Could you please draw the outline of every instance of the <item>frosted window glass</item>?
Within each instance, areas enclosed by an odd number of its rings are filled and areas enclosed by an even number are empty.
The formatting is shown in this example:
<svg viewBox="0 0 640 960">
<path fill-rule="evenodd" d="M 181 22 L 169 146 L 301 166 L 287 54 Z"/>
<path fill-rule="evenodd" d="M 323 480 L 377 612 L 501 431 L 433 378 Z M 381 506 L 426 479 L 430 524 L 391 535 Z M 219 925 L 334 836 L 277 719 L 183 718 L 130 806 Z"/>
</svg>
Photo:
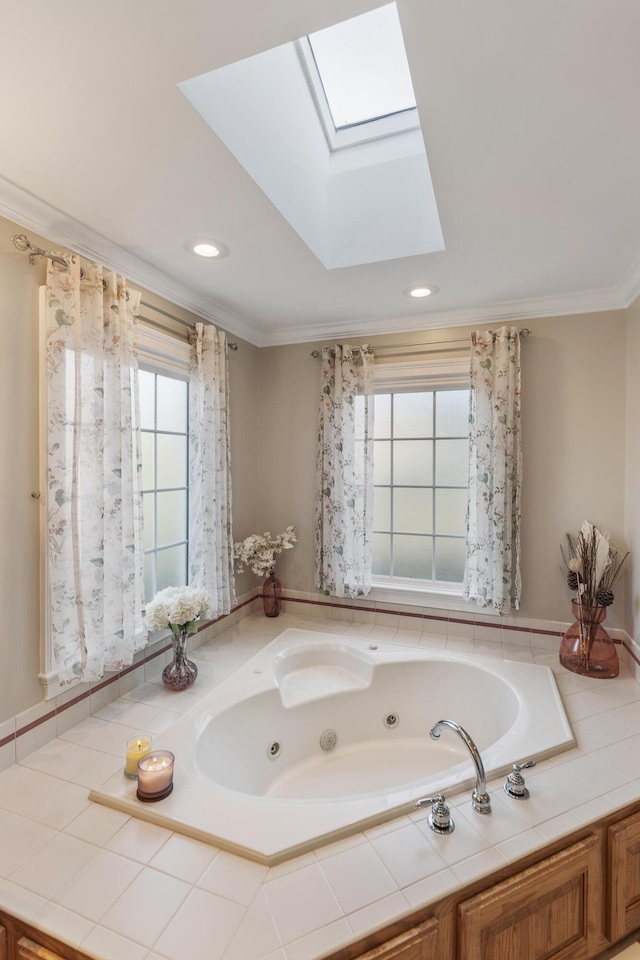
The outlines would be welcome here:
<svg viewBox="0 0 640 960">
<path fill-rule="evenodd" d="M 178 487 L 187 485 L 187 436 L 180 436 L 157 434 L 157 484 L 158 488 Z"/>
<path fill-rule="evenodd" d="M 391 527 L 391 492 L 389 488 L 374 488 L 374 502 L 373 529 L 380 531 L 390 531 Z"/>
<path fill-rule="evenodd" d="M 407 536 L 395 535 L 393 548 L 394 566 L 394 576 L 405 578 L 426 579 L 432 579 L 432 541 L 431 537 Z"/>
<path fill-rule="evenodd" d="M 139 369 L 138 374 L 141 428 L 153 430 L 155 426 L 155 374 Z"/>
<path fill-rule="evenodd" d="M 391 434 L 391 398 L 390 394 L 377 394 L 374 399 L 374 438 L 389 438 Z"/>
<path fill-rule="evenodd" d="M 464 389 L 459 391 L 439 391 L 436 396 L 436 436 L 445 437 L 467 437 L 469 430 L 469 391 Z"/>
<path fill-rule="evenodd" d="M 159 551 L 156 555 L 157 590 L 161 590 L 169 586 L 182 586 L 186 584 L 187 578 L 187 545 L 180 545 Z"/>
<path fill-rule="evenodd" d="M 393 431 L 395 437 L 411 438 L 416 437 L 433 437 L 433 392 L 427 393 L 411 393 L 394 395 L 394 412 Z"/>
<path fill-rule="evenodd" d="M 374 533 L 372 540 L 373 557 L 372 566 L 372 573 L 375 575 L 386 576 L 390 576 L 390 546 L 391 538 L 389 534 L 382 534 Z"/>
<path fill-rule="evenodd" d="M 393 449 L 393 479 L 394 485 L 420 485 L 429 486 L 433 484 L 433 440 L 399 440 L 394 442 Z"/>
<path fill-rule="evenodd" d="M 437 440 L 436 445 L 436 485 L 468 487 L 468 471 L 469 445 L 467 440 Z"/>
<path fill-rule="evenodd" d="M 402 532 L 432 533 L 432 491 L 428 489 L 395 488 L 393 492 L 394 530 Z"/>
<path fill-rule="evenodd" d="M 154 434 L 142 432 L 141 439 L 142 472 L 141 476 L 142 488 L 144 490 L 154 489 L 155 485 L 155 466 L 154 462 L 155 454 Z"/>
<path fill-rule="evenodd" d="M 159 547 L 187 539 L 187 495 L 185 491 L 171 491 L 157 494 L 157 546 Z"/>
<path fill-rule="evenodd" d="M 186 382 L 172 378 L 158 375 L 157 390 L 157 424 L 156 429 L 165 431 L 180 432 L 186 433 L 188 429 L 187 418 L 187 408 L 188 386 Z"/>
<path fill-rule="evenodd" d="M 436 538 L 435 548 L 436 558 L 436 580 L 462 583 L 464 578 L 465 557 L 466 553 L 465 543 L 464 539 L 452 539 Z"/>
<path fill-rule="evenodd" d="M 152 549 L 154 546 L 154 524 L 155 502 L 155 494 L 147 492 L 143 494 L 143 514 L 144 536 L 144 549 Z"/>
<path fill-rule="evenodd" d="M 436 533 L 443 534 L 464 536 L 466 532 L 466 515 L 468 495 L 466 490 L 458 490 L 444 489 L 436 491 Z"/>
<path fill-rule="evenodd" d="M 387 440 L 376 440 L 373 447 L 374 467 L 374 484 L 390 484 L 391 480 L 390 462 L 391 452 L 391 443 Z"/>
<path fill-rule="evenodd" d="M 144 591 L 145 599 L 148 603 L 152 599 L 156 592 L 154 582 L 154 572 L 155 558 L 154 554 L 147 554 L 144 558 Z"/>
</svg>

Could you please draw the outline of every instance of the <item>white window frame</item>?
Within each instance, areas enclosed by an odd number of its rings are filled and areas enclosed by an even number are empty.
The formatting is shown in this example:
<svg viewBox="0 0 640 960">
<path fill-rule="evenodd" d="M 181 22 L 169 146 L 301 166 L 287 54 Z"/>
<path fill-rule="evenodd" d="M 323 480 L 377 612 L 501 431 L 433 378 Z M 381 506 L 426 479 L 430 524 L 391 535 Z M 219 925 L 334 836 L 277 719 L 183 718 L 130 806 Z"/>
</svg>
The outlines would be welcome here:
<svg viewBox="0 0 640 960">
<path fill-rule="evenodd" d="M 379 363 L 374 366 L 374 388 L 376 393 L 442 390 L 449 389 L 468 389 L 470 385 L 470 369 L 468 357 L 451 359 L 416 361 L 404 363 Z M 423 605 L 425 600 L 433 607 L 468 609 L 468 604 L 463 603 L 463 585 L 440 581 L 408 579 L 379 576 L 373 576 L 370 598 L 376 601 L 409 605 Z"/>
</svg>

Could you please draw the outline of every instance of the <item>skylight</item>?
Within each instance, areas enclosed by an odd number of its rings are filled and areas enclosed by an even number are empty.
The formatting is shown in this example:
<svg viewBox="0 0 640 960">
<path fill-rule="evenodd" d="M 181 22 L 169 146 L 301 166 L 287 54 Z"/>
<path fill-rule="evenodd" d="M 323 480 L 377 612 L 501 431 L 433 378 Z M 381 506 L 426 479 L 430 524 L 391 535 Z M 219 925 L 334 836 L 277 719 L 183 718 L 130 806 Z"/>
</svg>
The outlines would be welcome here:
<svg viewBox="0 0 640 960">
<path fill-rule="evenodd" d="M 309 35 L 310 44 L 336 131 L 417 108 L 397 9 L 395 2 Z"/>
</svg>

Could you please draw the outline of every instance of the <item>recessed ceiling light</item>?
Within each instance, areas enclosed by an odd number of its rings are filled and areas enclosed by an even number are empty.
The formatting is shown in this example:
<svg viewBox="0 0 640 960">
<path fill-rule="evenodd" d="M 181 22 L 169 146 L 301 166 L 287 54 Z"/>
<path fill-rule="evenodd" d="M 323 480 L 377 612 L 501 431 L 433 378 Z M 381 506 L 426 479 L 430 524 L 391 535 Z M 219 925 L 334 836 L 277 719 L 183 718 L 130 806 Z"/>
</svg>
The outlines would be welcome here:
<svg viewBox="0 0 640 960">
<path fill-rule="evenodd" d="M 422 299 L 433 295 L 437 293 L 439 289 L 438 287 L 432 284 L 419 284 L 406 289 L 403 291 L 403 295 L 408 298 L 415 299 Z"/>
<path fill-rule="evenodd" d="M 189 239 L 184 242 L 184 248 L 189 252 L 205 258 L 213 259 L 214 258 L 219 259 L 228 255 L 229 249 L 226 245 L 216 240 L 208 239 Z"/>
</svg>

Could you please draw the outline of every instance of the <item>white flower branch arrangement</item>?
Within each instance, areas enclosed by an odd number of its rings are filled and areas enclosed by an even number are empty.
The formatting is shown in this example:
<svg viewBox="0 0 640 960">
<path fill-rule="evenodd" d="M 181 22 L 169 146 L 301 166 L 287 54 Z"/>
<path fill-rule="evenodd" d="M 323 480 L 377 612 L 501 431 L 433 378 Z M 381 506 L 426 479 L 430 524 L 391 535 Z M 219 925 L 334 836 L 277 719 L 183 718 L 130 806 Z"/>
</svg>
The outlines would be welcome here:
<svg viewBox="0 0 640 960">
<path fill-rule="evenodd" d="M 240 575 L 248 566 L 256 576 L 275 578 L 276 557 L 286 550 L 292 549 L 297 541 L 294 526 L 288 526 L 284 532 L 273 538 L 268 530 L 263 535 L 252 534 L 243 541 L 234 544 L 234 556 L 237 566 L 237 571 Z"/>
</svg>

